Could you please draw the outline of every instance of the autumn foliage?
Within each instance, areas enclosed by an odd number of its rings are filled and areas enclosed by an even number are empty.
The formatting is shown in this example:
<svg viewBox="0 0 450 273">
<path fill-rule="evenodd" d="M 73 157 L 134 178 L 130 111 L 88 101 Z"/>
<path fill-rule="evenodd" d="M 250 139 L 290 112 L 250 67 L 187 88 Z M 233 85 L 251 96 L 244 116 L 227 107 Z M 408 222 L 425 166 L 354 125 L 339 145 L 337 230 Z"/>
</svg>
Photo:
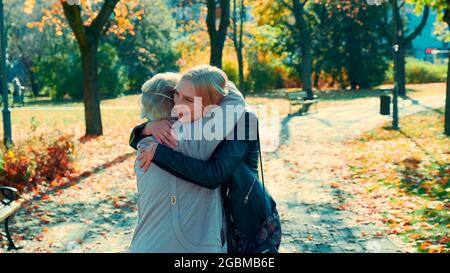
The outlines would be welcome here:
<svg viewBox="0 0 450 273">
<path fill-rule="evenodd" d="M 139 1 L 119 1 L 114 10 L 114 14 L 113 18 L 109 24 L 108 33 L 116 34 L 118 37 L 124 39 L 127 33 L 134 35 L 134 30 L 133 20 L 140 20 L 144 12 L 143 8 L 139 3 Z M 64 30 L 70 29 L 64 15 L 62 4 L 66 0 L 53 0 L 52 4 L 42 10 L 43 15 L 40 21 L 27 24 L 29 28 L 36 28 L 42 32 L 47 24 L 54 27 L 56 31 L 56 35 L 62 36 Z M 84 24 L 86 26 L 90 25 L 97 16 L 103 0 L 82 0 L 80 6 L 82 9 Z M 28 14 L 32 13 L 36 5 L 36 0 L 26 0 L 24 6 L 24 12 Z"/>
<path fill-rule="evenodd" d="M 12 186 L 22 191 L 35 189 L 39 185 L 43 183 L 53 184 L 63 177 L 69 176 L 74 170 L 72 165 L 73 159 L 73 155 L 75 148 L 72 136 L 65 134 L 57 134 L 53 135 L 45 134 L 47 135 L 34 136 L 19 145 L 9 149 L 2 150 L 0 156 L 0 185 Z"/>
</svg>

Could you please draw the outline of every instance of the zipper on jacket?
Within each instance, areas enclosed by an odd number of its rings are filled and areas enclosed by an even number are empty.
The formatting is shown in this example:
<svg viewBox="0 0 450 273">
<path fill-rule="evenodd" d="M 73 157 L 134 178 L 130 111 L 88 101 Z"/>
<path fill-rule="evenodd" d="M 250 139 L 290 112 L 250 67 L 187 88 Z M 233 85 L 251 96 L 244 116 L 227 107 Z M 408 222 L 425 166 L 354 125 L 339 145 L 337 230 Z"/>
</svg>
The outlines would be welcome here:
<svg viewBox="0 0 450 273">
<path fill-rule="evenodd" d="M 253 178 L 253 181 L 251 186 L 247 194 L 244 199 L 244 204 L 247 204 L 248 202 L 249 196 L 253 188 L 256 181 L 256 178 Z"/>
</svg>

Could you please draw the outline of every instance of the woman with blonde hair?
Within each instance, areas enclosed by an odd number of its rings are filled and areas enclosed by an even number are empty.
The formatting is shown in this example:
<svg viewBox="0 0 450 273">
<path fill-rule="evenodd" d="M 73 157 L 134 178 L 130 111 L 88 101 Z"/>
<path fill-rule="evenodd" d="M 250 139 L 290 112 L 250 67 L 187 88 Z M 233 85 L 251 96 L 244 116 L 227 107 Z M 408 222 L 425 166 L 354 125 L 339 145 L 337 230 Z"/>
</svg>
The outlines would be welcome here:
<svg viewBox="0 0 450 273">
<path fill-rule="evenodd" d="M 142 167 L 142 151 L 158 143 L 165 143 L 170 145 L 174 151 L 199 160 L 207 160 L 220 142 L 228 132 L 224 131 L 222 136 L 216 141 L 190 139 L 184 135 L 182 131 L 171 133 L 170 126 L 171 113 L 175 105 L 184 108 L 192 107 L 193 112 L 194 99 L 189 92 L 191 87 L 182 82 L 183 77 L 173 73 L 163 73 L 155 76 L 143 85 L 140 102 L 141 108 L 141 116 L 150 121 L 143 126 L 136 128 L 133 132 L 142 131 L 148 136 L 138 139 L 132 135 L 130 142 L 135 143 L 138 150 L 138 157 L 135 163 L 139 197 L 139 214 L 138 221 L 130 248 L 131 252 L 169 252 L 173 253 L 198 252 L 203 253 L 207 252 L 218 253 L 227 251 L 225 223 L 223 215 L 223 205 L 220 189 L 210 189 L 190 183 L 154 165 L 147 169 Z M 227 82 L 226 74 L 219 70 L 211 67 L 194 70 L 204 82 L 205 91 L 200 109 L 217 108 L 225 110 L 227 106 L 240 106 L 244 109 L 245 101 L 240 93 L 233 84 Z M 203 124 L 207 124 L 213 117 L 201 114 L 197 108 L 193 118 L 184 122 L 185 126 L 179 126 L 182 122 L 182 118 L 173 125 L 185 130 L 189 125 L 196 130 L 203 130 Z M 188 111 L 181 109 L 180 116 L 188 117 Z M 182 93 L 181 88 L 187 91 Z M 189 71 L 184 75 L 189 75 Z"/>
</svg>

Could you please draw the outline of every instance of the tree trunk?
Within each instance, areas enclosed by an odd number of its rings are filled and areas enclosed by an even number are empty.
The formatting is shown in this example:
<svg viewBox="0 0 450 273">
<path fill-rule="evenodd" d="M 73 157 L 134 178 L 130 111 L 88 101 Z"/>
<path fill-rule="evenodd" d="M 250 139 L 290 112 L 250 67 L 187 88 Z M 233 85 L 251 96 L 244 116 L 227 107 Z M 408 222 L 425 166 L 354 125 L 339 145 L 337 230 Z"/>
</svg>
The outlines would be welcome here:
<svg viewBox="0 0 450 273">
<path fill-rule="evenodd" d="M 216 66 L 220 68 L 222 67 L 222 54 L 229 24 L 230 14 L 230 0 L 219 0 L 220 10 L 219 29 L 216 28 L 216 0 L 208 0 L 206 4 L 207 4 L 207 16 L 206 21 L 208 32 L 210 39 L 210 45 L 211 49 L 210 56 L 210 64 Z"/>
<path fill-rule="evenodd" d="M 350 58 L 350 62 L 346 65 L 348 77 L 350 84 L 352 90 L 357 90 L 360 85 L 360 83 L 361 79 L 359 78 L 358 69 L 360 69 L 360 65 L 355 54 L 356 52 L 354 47 L 350 47 L 350 52 L 349 50 Z"/>
<path fill-rule="evenodd" d="M 307 1 L 302 2 L 302 3 L 297 0 L 293 0 L 293 4 L 291 9 L 293 10 L 295 20 L 295 24 L 298 29 L 299 33 L 298 44 L 301 50 L 301 75 L 303 90 L 307 92 L 308 99 L 313 99 L 312 84 L 312 54 L 311 35 L 309 27 L 305 17 L 305 13 L 304 8 Z"/>
<path fill-rule="evenodd" d="M 243 29 L 244 17 L 245 13 L 244 0 L 241 0 L 239 6 L 239 23 L 238 25 L 237 6 L 236 0 L 234 0 L 233 3 L 233 32 L 232 38 L 235 49 L 236 50 L 238 65 L 239 88 L 242 93 L 245 94 L 244 85 L 244 74 L 243 69 L 244 71 L 243 50 Z"/>
<path fill-rule="evenodd" d="M 26 64 L 25 62 L 26 71 L 27 69 L 28 77 L 30 82 L 32 93 L 34 97 L 38 97 L 39 93 L 39 89 L 35 79 L 34 73 L 31 67 Z"/>
<path fill-rule="evenodd" d="M 444 131 L 445 135 L 450 136 L 450 54 L 449 52 L 448 61 L 447 79 L 446 90 L 445 111 Z M 448 28 L 450 28 L 450 6 L 446 6 L 448 7 L 444 10 L 444 16 L 443 20 L 447 23 Z"/>
<path fill-rule="evenodd" d="M 398 88 L 399 96 L 406 96 L 406 66 L 405 68 L 406 61 L 406 57 L 404 45 L 400 44 L 398 52 L 398 63 L 393 65 L 395 66 L 397 70 L 397 74 Z"/>
<path fill-rule="evenodd" d="M 240 46 L 238 51 L 237 52 L 238 65 L 239 81 L 239 88 L 241 92 L 245 93 L 244 82 L 244 67 L 242 50 L 242 46 Z"/>
<path fill-rule="evenodd" d="M 220 46 L 220 44 L 218 40 L 211 40 L 210 46 L 211 46 L 210 64 L 219 68 L 222 68 L 222 58 L 223 46 Z"/>
<path fill-rule="evenodd" d="M 308 42 L 304 42 L 302 47 L 301 66 L 301 75 L 303 87 L 303 90 L 307 92 L 307 95 L 309 99 L 313 98 L 312 85 L 312 78 L 311 80 L 312 72 L 312 60 L 311 47 L 309 43 Z"/>
<path fill-rule="evenodd" d="M 93 42 L 84 47 L 80 47 L 81 51 L 82 62 L 83 82 L 83 95 L 85 115 L 86 135 L 103 135 L 102 124 L 100 106 L 99 90 L 98 79 L 98 64 L 97 55 L 98 43 Z"/>
<path fill-rule="evenodd" d="M 89 26 L 85 26 L 82 18 L 80 5 L 71 5 L 66 1 L 61 1 L 64 13 L 73 32 L 78 42 L 81 54 L 82 63 L 83 85 L 83 96 L 85 113 L 86 135 L 93 135 L 98 136 L 103 134 L 100 107 L 98 76 L 98 65 L 97 52 L 101 35 L 105 33 L 109 26 L 108 22 L 119 0 L 109 0 L 104 2 L 102 7 L 95 19 L 91 22 Z"/>
<path fill-rule="evenodd" d="M 450 53 L 449 55 L 448 65 L 447 76 L 446 92 L 445 109 L 445 129 L 444 131 L 445 135 L 450 136 Z"/>
<path fill-rule="evenodd" d="M 359 51 L 361 45 L 359 39 L 353 35 L 347 35 L 345 42 L 345 48 L 349 55 L 345 67 L 347 71 L 348 80 L 350 84 L 352 90 L 357 90 L 360 85 L 361 80 L 360 75 L 358 72 L 361 68 L 360 56 Z M 346 28 L 349 34 L 353 28 L 358 28 L 357 24 L 350 23 L 349 27 Z"/>
<path fill-rule="evenodd" d="M 428 19 L 430 7 L 427 4 L 424 8 L 422 18 L 419 24 L 413 31 L 412 33 L 406 36 L 401 14 L 401 4 L 399 5 L 398 0 L 391 0 L 391 4 L 393 9 L 394 31 L 394 40 L 394 45 L 398 45 L 398 64 L 393 63 L 395 68 L 399 94 L 401 96 L 406 96 L 406 69 L 405 71 L 406 48 L 421 32 L 425 26 Z"/>
<path fill-rule="evenodd" d="M 34 97 L 37 97 L 39 94 L 39 89 L 35 79 L 34 73 L 32 67 L 32 62 L 28 60 L 25 56 L 23 51 L 21 47 L 19 46 L 18 48 L 22 55 L 22 62 L 24 65 L 27 72 L 31 87 L 32 91 Z"/>
<path fill-rule="evenodd" d="M 39 95 L 39 89 L 37 84 L 35 80 L 34 74 L 32 71 L 29 75 L 30 82 L 31 86 L 32 93 L 34 97 L 38 97 Z"/>
<path fill-rule="evenodd" d="M 391 1 L 393 9 L 394 32 L 393 35 L 394 37 L 393 42 L 394 50 L 396 46 L 398 50 L 396 53 L 396 57 L 394 57 L 394 84 L 397 83 L 398 95 L 401 96 L 406 96 L 405 77 L 405 49 L 406 43 L 404 35 L 404 29 L 403 22 L 401 16 L 400 8 L 399 4 L 397 0 Z"/>
</svg>

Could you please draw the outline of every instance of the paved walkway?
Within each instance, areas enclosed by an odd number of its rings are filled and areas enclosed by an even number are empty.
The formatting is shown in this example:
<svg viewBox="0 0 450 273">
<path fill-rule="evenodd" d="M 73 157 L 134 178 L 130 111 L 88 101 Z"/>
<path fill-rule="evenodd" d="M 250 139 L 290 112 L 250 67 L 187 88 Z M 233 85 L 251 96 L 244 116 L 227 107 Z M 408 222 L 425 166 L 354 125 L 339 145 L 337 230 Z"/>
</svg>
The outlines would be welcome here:
<svg viewBox="0 0 450 273">
<path fill-rule="evenodd" d="M 357 222 L 354 214 L 338 208 L 346 197 L 346 193 L 339 190 L 339 183 L 345 183 L 345 162 L 341 159 L 345 151 L 344 141 L 366 130 L 376 127 L 389 119 L 378 114 L 378 99 L 368 99 L 362 104 L 351 103 L 347 106 L 323 109 L 317 114 L 286 117 L 281 123 L 282 138 L 278 150 L 264 153 L 267 186 L 277 202 L 283 223 L 283 238 L 281 252 L 393 252 L 402 251 L 403 245 L 397 238 L 383 236 L 383 230 L 378 226 L 365 225 Z M 133 170 L 134 156 L 115 162 L 112 166 L 81 179 L 76 185 L 60 190 L 22 210 L 18 214 L 14 229 L 19 241 L 25 248 L 19 252 L 117 252 L 126 251 L 131 239 L 137 216 L 136 203 L 137 197 Z M 408 101 L 401 101 L 401 115 L 423 110 L 425 106 L 415 105 Z M 444 101 L 443 97 L 429 97 L 421 100 L 422 104 L 433 108 L 442 106 Z M 125 175 L 118 176 L 113 173 L 118 172 Z M 262 131 L 264 135 L 269 136 L 269 132 Z"/>
</svg>

